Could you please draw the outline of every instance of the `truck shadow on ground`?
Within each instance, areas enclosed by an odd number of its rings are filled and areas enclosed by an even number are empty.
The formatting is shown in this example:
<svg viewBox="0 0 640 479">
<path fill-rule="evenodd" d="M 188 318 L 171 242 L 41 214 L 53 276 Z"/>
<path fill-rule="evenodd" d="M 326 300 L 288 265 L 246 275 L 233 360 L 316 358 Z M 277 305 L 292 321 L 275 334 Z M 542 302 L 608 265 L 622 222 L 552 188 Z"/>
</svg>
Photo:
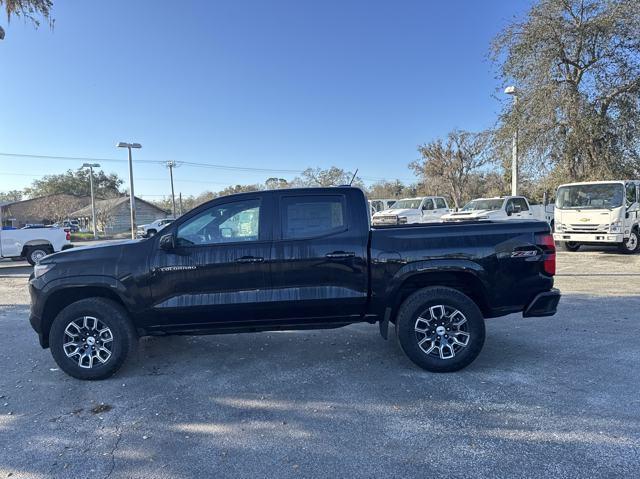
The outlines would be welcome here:
<svg viewBox="0 0 640 479">
<path fill-rule="evenodd" d="M 337 330 L 226 335 L 217 336 L 144 338 L 132 360 L 113 378 L 98 382 L 79 382 L 58 371 L 48 352 L 40 349 L 26 319 L 27 307 L 0 308 L 0 322 L 7 331 L 0 340 L 3 373 L 0 379 L 0 432 L 7 446 L 0 453 L 0 475 L 13 473 L 13 477 L 168 477 L 258 476 L 291 477 L 418 477 L 444 475 L 463 477 L 507 477 L 517 473 L 529 477 L 595 477 L 632 476 L 639 466 L 640 420 L 637 414 L 640 384 L 629 380 L 629 371 L 639 370 L 640 358 L 632 341 L 620 343 L 619 330 L 635 338 L 640 331 L 637 315 L 640 298 L 597 298 L 576 295 L 564 297 L 557 317 L 528 319 L 512 316 L 488 320 L 485 350 L 469 368 L 452 374 L 431 374 L 418 369 L 405 359 L 394 341 L 381 340 L 374 325 L 357 325 Z"/>
</svg>

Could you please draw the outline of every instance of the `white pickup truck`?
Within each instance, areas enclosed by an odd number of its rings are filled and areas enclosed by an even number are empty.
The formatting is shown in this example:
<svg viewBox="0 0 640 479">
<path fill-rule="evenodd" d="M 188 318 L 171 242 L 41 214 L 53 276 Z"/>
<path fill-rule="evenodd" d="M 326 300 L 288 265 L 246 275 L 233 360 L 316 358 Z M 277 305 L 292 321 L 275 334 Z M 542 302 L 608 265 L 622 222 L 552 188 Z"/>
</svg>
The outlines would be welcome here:
<svg viewBox="0 0 640 479">
<path fill-rule="evenodd" d="M 375 213 L 372 217 L 372 221 L 373 225 L 391 225 L 420 223 L 439 222 L 441 217 L 450 211 L 445 198 L 438 196 L 428 196 L 415 198 L 401 199 L 394 203 L 391 209 L 386 210 Z"/>
<path fill-rule="evenodd" d="M 525 196 L 505 196 L 504 197 L 486 198 L 481 198 L 475 199 L 466 204 L 460 211 L 450 213 L 443 216 L 442 220 L 446 222 L 450 222 L 470 220 L 523 220 L 528 219 L 545 221 L 553 227 L 553 222 L 554 214 L 552 205 L 531 205 Z"/>
<path fill-rule="evenodd" d="M 72 246 L 70 242 L 71 237 L 69 232 L 59 228 L 48 228 L 13 229 L 4 229 L 0 228 L 0 258 L 26 258 L 31 265 L 35 265 L 38 261 L 47 255 L 67 249 Z"/>
<path fill-rule="evenodd" d="M 161 229 L 170 224 L 175 220 L 170 218 L 156 220 L 149 224 L 143 225 L 137 227 L 137 236 L 140 237 L 144 237 L 144 238 L 153 236 L 158 233 Z"/>
</svg>

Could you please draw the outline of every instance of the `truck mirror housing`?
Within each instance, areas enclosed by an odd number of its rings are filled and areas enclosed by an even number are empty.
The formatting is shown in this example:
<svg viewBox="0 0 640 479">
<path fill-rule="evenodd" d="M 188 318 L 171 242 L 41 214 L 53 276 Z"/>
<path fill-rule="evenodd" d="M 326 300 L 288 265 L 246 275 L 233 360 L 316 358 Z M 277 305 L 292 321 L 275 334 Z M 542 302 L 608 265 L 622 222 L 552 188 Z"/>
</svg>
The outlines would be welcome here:
<svg viewBox="0 0 640 479">
<path fill-rule="evenodd" d="M 159 245 L 160 249 L 167 251 L 171 251 L 171 250 L 175 249 L 175 241 L 174 236 L 171 232 L 171 234 L 166 234 L 160 237 Z"/>
</svg>

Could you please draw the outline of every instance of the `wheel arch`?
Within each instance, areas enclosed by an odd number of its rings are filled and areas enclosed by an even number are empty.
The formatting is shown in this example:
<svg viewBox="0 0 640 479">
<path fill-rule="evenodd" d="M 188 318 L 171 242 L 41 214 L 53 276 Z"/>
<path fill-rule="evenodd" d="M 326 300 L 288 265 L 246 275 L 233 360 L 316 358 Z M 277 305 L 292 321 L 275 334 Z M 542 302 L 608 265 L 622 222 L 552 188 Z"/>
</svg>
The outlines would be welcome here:
<svg viewBox="0 0 640 479">
<path fill-rule="evenodd" d="M 53 253 L 54 249 L 52 244 L 50 241 L 42 239 L 33 239 L 35 240 L 30 240 L 24 243 L 21 251 L 21 256 L 26 256 L 29 249 L 35 246 L 39 246 Z"/>
<path fill-rule="evenodd" d="M 43 343 L 42 347 L 49 347 L 49 334 L 53 322 L 56 317 L 64 308 L 77 301 L 88 298 L 97 297 L 108 299 L 113 301 L 121 306 L 128 312 L 128 308 L 120 296 L 111 288 L 107 286 L 82 286 L 61 288 L 51 293 L 44 304 L 41 322 L 42 331 L 41 335 Z"/>
<path fill-rule="evenodd" d="M 390 320 L 393 322 L 398 311 L 403 302 L 414 292 L 424 288 L 437 286 L 450 288 L 458 291 L 469 297 L 478 307 L 485 317 L 491 315 L 491 309 L 487 294 L 487 290 L 481 279 L 473 272 L 466 270 L 452 270 L 442 271 L 431 271 L 417 272 L 405 278 L 395 287 L 393 292 L 388 295 L 387 307 L 391 308 Z"/>
</svg>

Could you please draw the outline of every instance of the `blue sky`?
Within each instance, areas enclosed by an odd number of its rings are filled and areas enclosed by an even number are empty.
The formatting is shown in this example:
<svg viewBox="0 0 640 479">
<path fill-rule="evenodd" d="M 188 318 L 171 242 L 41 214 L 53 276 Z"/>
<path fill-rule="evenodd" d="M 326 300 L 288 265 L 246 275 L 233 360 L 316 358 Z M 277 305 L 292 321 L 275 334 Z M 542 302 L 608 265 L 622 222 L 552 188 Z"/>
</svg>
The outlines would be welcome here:
<svg viewBox="0 0 640 479">
<path fill-rule="evenodd" d="M 126 152 L 115 148 L 117 140 L 138 141 L 144 146 L 133 158 L 148 161 L 177 160 L 261 168 L 301 170 L 308 166 L 358 168 L 363 178 L 413 179 L 406 165 L 417 157 L 416 146 L 456 128 L 474 130 L 492 126 L 501 103 L 494 97 L 498 83 L 487 57 L 490 40 L 507 22 L 527 11 L 529 1 L 275 1 L 73 1 L 54 0 L 55 29 L 34 29 L 15 18 L 7 27 L 6 17 L 0 17 L 7 34 L 0 44 L 0 153 L 126 159 Z M 184 165 L 175 171 L 176 190 L 189 195 L 231 184 L 261 182 L 271 175 L 291 178 L 296 175 L 197 168 Z M 36 176 L 78 167 L 81 162 L 46 159 L 19 159 L 0 156 L 0 191 L 25 187 Z M 149 196 L 169 194 L 168 172 L 161 164 L 139 163 L 135 165 L 136 193 Z M 102 163 L 104 169 L 127 177 L 127 163 Z"/>
</svg>

